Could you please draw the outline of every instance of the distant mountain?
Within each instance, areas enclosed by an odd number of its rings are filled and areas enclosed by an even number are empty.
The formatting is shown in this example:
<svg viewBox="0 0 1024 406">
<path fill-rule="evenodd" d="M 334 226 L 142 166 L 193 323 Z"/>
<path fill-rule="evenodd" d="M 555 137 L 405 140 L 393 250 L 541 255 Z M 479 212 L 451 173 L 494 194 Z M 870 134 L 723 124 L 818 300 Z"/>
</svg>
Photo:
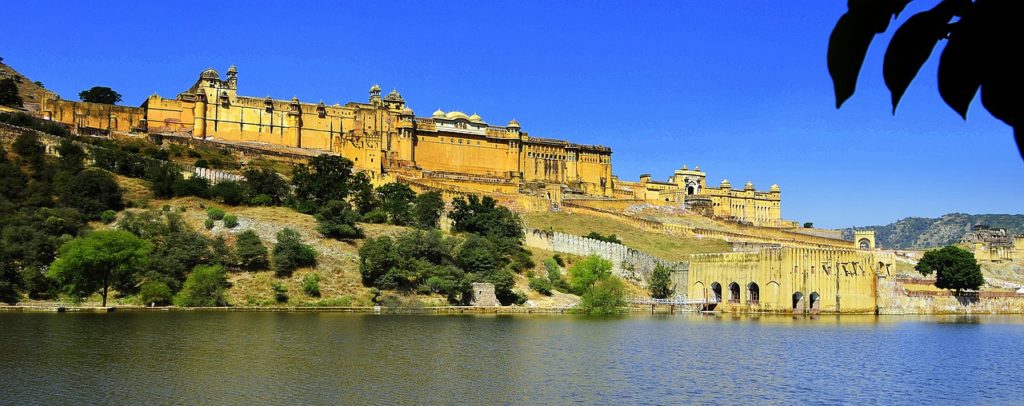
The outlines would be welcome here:
<svg viewBox="0 0 1024 406">
<path fill-rule="evenodd" d="M 944 246 L 958 242 L 975 225 L 984 224 L 994 228 L 1004 228 L 1013 234 L 1024 234 L 1024 214 L 985 214 L 975 215 L 960 213 L 950 213 L 937 218 L 908 217 L 884 226 L 876 226 L 854 227 L 859 230 L 874 230 L 876 234 L 876 243 L 880 248 L 901 249 L 923 249 Z M 844 238 L 853 240 L 853 228 L 843 230 Z"/>
</svg>

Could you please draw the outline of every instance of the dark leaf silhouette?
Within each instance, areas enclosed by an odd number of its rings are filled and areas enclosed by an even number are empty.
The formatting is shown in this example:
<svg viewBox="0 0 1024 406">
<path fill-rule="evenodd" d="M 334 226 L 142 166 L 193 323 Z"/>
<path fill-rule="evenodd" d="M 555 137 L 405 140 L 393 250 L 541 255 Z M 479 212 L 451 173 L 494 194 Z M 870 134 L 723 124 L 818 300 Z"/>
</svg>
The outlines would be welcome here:
<svg viewBox="0 0 1024 406">
<path fill-rule="evenodd" d="M 980 74 L 977 62 L 979 56 L 977 51 L 976 26 L 970 17 L 965 16 L 953 26 L 949 38 L 941 55 L 938 70 L 938 90 L 945 103 L 966 120 L 969 106 L 976 94 L 980 85 Z"/>
<path fill-rule="evenodd" d="M 1024 120 L 1024 76 L 1022 59 L 1021 39 L 1024 39 L 1024 27 L 1019 20 L 1024 14 L 1024 1 L 978 1 L 977 6 L 977 14 L 982 56 L 981 61 L 983 68 L 981 76 L 981 100 L 986 109 L 994 116 L 1011 126 L 1015 126 Z"/>
<path fill-rule="evenodd" d="M 838 21 L 830 37 L 827 58 L 828 69 L 833 81 L 836 98 L 836 107 L 839 108 L 855 91 L 857 79 L 867 51 L 874 36 L 886 30 L 891 19 L 904 9 L 909 0 L 849 0 L 848 11 Z"/>
<path fill-rule="evenodd" d="M 949 29 L 947 24 L 953 16 L 952 7 L 946 2 L 942 2 L 933 9 L 919 13 L 909 18 L 895 33 L 887 49 L 883 65 L 883 76 L 892 96 L 893 115 L 900 100 L 911 82 L 930 55 L 938 41 L 946 36 Z"/>
</svg>

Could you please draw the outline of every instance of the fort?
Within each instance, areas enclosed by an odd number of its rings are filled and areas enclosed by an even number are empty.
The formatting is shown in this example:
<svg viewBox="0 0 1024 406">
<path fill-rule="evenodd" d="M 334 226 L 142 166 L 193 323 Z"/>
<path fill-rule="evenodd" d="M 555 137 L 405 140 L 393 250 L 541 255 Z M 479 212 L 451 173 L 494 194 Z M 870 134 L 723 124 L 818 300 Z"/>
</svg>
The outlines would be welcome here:
<svg viewBox="0 0 1024 406">
<path fill-rule="evenodd" d="M 503 125 L 490 124 L 479 115 L 438 109 L 428 117 L 417 117 L 397 89 L 383 95 L 379 85 L 370 87 L 368 101 L 329 105 L 308 102 L 239 95 L 239 71 L 231 65 L 223 78 L 215 69 L 204 69 L 192 85 L 172 99 L 151 94 L 139 107 L 105 105 L 65 100 L 52 93 L 41 94 L 38 107 L 40 117 L 69 125 L 81 132 L 140 133 L 259 146 L 269 146 L 319 153 L 336 154 L 353 160 L 355 168 L 367 174 L 377 184 L 400 180 L 415 180 L 441 189 L 508 193 L 539 197 L 559 206 L 564 199 L 582 198 L 640 201 L 655 205 L 673 205 L 711 217 L 762 227 L 794 227 L 795 223 L 781 220 L 781 189 L 775 184 L 767 191 L 757 191 L 749 181 L 742 189 L 734 189 L 726 179 L 716 187 L 708 187 L 705 173 L 698 167 L 677 169 L 667 182 L 655 181 L 645 174 L 637 182 L 621 181 L 612 174 L 611 148 L 530 135 L 514 117 Z"/>
</svg>

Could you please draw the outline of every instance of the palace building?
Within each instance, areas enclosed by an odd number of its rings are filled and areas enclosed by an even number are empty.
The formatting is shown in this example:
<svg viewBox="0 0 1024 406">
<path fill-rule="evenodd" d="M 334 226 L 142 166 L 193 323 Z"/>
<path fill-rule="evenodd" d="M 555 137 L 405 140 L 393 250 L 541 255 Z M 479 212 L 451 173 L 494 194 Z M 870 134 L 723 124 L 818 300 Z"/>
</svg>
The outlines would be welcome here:
<svg viewBox="0 0 1024 406">
<path fill-rule="evenodd" d="M 153 94 L 138 107 L 103 105 L 62 100 L 54 94 L 40 101 L 40 116 L 73 126 L 82 131 L 129 132 L 182 136 L 197 139 L 298 149 L 339 155 L 353 160 L 355 167 L 377 181 L 395 180 L 394 174 L 411 174 L 417 178 L 481 185 L 495 185 L 489 189 L 521 193 L 541 191 L 551 200 L 574 195 L 596 198 L 642 200 L 652 204 L 685 206 L 690 210 L 710 216 L 762 226 L 781 227 L 780 189 L 774 184 L 768 192 L 758 191 L 748 182 L 743 189 L 733 189 L 726 179 L 717 187 L 707 187 L 705 173 L 698 168 L 676 170 L 667 182 L 654 181 L 646 174 L 637 182 L 618 181 L 612 174 L 611 148 L 531 136 L 515 118 L 502 125 L 490 124 L 480 115 L 454 111 L 435 110 L 429 117 L 416 116 L 397 89 L 383 95 L 379 85 L 370 87 L 368 101 L 331 105 L 266 97 L 239 96 L 238 92 L 238 70 L 232 65 L 223 77 L 214 68 L 202 71 L 194 84 L 172 99 Z"/>
</svg>

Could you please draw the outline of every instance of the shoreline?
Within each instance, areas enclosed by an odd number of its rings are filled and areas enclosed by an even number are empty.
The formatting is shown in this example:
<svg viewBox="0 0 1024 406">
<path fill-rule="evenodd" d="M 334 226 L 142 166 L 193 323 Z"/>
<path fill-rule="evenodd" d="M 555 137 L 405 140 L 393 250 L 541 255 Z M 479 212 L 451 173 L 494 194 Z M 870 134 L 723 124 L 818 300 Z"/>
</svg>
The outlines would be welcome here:
<svg viewBox="0 0 1024 406">
<path fill-rule="evenodd" d="M 439 306 L 387 308 L 379 306 L 334 306 L 243 306 L 221 307 L 188 307 L 166 306 L 156 307 L 134 306 L 75 306 L 53 305 L 9 305 L 0 307 L 0 313 L 101 313 L 124 312 L 255 312 L 278 313 L 347 313 L 370 314 L 432 314 L 447 315 L 470 314 L 555 314 L 580 315 L 569 307 L 537 307 L 503 306 L 492 307 L 478 306 Z M 832 316 L 863 316 L 867 315 L 888 316 L 959 315 L 1020 315 L 1024 312 L 972 312 L 967 309 L 956 312 L 908 312 L 890 313 L 881 308 L 878 312 L 797 314 L 782 312 L 736 312 L 704 311 L 689 309 L 671 309 L 667 306 L 660 306 L 653 309 L 648 306 L 631 306 L 623 314 L 683 314 L 748 315 L 802 316 L 807 317 Z"/>
</svg>

